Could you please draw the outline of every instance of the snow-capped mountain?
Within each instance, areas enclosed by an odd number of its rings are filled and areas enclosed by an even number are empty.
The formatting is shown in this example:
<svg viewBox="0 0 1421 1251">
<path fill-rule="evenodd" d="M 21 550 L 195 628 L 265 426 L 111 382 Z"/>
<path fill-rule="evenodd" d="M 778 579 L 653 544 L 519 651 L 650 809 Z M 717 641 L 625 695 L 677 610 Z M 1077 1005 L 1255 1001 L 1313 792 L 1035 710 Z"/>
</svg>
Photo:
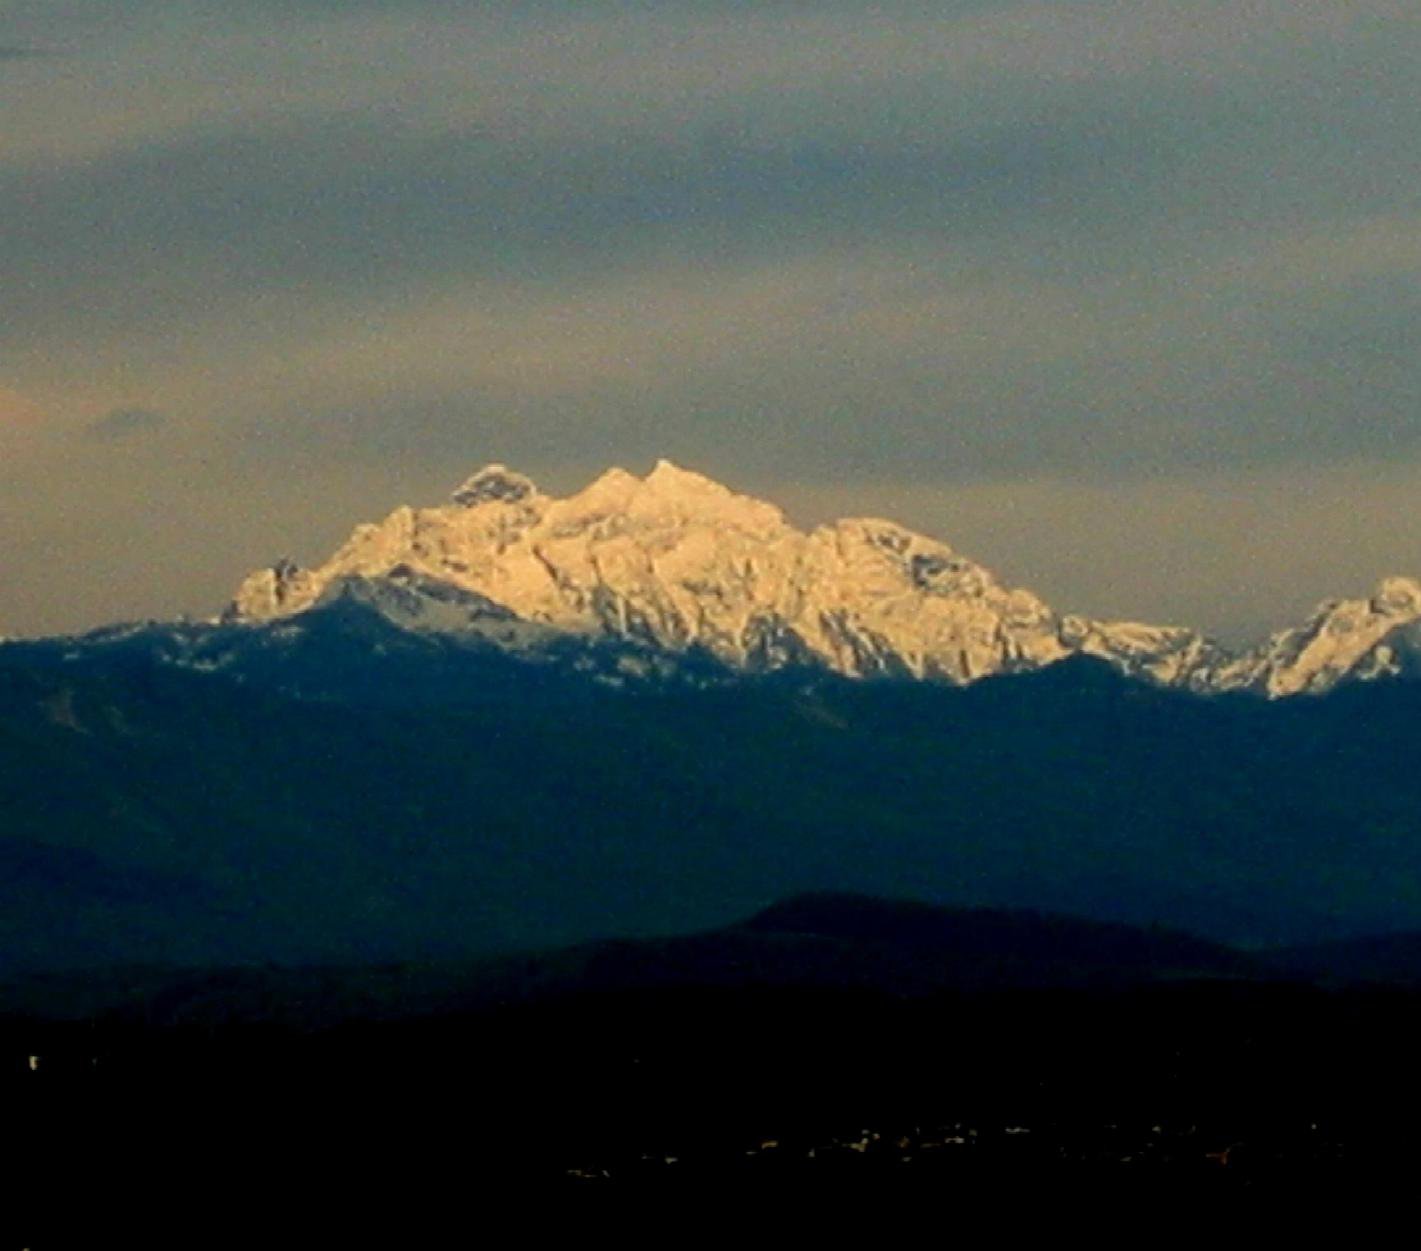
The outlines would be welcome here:
<svg viewBox="0 0 1421 1251">
<path fill-rule="evenodd" d="M 940 543 L 878 518 L 842 520 L 805 533 L 791 526 L 778 509 L 662 460 L 644 479 L 615 468 L 569 499 L 550 499 L 526 478 L 495 464 L 472 476 L 442 508 L 399 508 L 378 525 L 361 526 L 327 562 L 309 571 L 284 561 L 245 580 L 226 616 L 229 622 L 259 623 L 297 614 L 343 596 L 356 596 L 405 629 L 472 634 L 514 649 L 536 649 L 554 636 L 616 640 L 670 652 L 699 648 L 734 669 L 760 671 L 802 662 L 854 677 L 894 674 L 964 683 L 999 673 L 1039 668 L 1079 651 L 1100 655 L 1128 670 L 1171 682 L 1213 652 L 1193 633 L 1061 618 L 1031 592 L 1001 586 L 987 570 Z"/>
<path fill-rule="evenodd" d="M 1421 633 L 1421 583 L 1389 578 L 1370 600 L 1326 603 L 1310 621 L 1244 653 L 1231 653 L 1192 630 L 1060 615 L 1028 590 L 1003 587 L 989 571 L 939 542 L 881 519 L 849 518 L 803 533 L 776 508 L 663 460 L 644 478 L 613 468 L 571 498 L 555 499 L 503 465 L 490 465 L 469 478 L 442 507 L 397 509 L 380 523 L 359 526 L 341 548 L 314 570 L 284 560 L 245 579 L 223 620 L 232 625 L 269 623 L 341 601 L 358 602 L 405 631 L 480 642 L 524 656 L 570 640 L 623 643 L 666 656 L 697 649 L 734 670 L 760 671 L 807 663 L 850 677 L 900 675 L 963 684 L 996 674 L 1037 669 L 1078 653 L 1102 659 L 1129 675 L 1200 692 L 1246 690 L 1273 697 L 1326 690 L 1340 682 L 1398 673 Z"/>
</svg>

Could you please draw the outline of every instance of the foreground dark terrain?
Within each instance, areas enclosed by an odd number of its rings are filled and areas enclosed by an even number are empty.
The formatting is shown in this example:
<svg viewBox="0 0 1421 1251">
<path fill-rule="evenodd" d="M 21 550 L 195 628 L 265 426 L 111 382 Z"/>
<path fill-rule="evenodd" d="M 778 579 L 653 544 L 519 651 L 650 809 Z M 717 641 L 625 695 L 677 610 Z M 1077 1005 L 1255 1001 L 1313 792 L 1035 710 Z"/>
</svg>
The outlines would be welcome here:
<svg viewBox="0 0 1421 1251">
<path fill-rule="evenodd" d="M 1393 982 L 1338 980 L 1328 970 L 1338 950 L 1250 956 L 1179 934 L 1022 913 L 961 912 L 833 895 L 789 901 L 738 926 L 681 939 L 612 943 L 469 966 L 119 974 L 29 979 L 6 990 L 0 1036 L 8 1133 L 26 1146 L 15 1174 L 18 1221 L 41 1234 L 157 1193 L 178 1205 L 205 1194 L 265 1202 L 291 1188 L 309 1205 L 328 1189 L 345 1220 L 396 1198 L 411 1208 L 480 1202 L 518 1191 L 585 1192 L 795 1184 L 927 1190 L 964 1199 L 998 1191 L 1173 1194 L 1267 1192 L 1322 1180 L 1329 1188 L 1385 1185 L 1416 1162 L 1421 996 L 1393 945 Z M 76 1185 L 99 1206 L 72 1203 Z"/>
</svg>

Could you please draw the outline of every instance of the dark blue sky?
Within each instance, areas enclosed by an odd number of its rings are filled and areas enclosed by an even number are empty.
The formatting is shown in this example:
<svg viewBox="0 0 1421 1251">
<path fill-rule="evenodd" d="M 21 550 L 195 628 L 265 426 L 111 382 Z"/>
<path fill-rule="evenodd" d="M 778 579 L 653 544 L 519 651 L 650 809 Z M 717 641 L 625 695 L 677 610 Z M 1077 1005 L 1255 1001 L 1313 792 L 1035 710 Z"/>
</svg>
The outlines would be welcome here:
<svg viewBox="0 0 1421 1251">
<path fill-rule="evenodd" d="M 478 463 L 502 459 L 563 491 L 614 462 L 639 470 L 664 455 L 784 504 L 801 522 L 871 510 L 928 530 L 1069 610 L 1184 621 L 1239 637 L 1294 616 L 1325 594 L 1360 593 L 1384 571 L 1421 573 L 1421 10 L 1410 0 L 1055 0 L 1045 3 L 475 3 L 0 0 L 0 632 L 69 629 L 119 616 L 213 611 L 245 568 L 286 552 L 311 559 L 357 521 L 401 502 L 434 502 Z"/>
</svg>

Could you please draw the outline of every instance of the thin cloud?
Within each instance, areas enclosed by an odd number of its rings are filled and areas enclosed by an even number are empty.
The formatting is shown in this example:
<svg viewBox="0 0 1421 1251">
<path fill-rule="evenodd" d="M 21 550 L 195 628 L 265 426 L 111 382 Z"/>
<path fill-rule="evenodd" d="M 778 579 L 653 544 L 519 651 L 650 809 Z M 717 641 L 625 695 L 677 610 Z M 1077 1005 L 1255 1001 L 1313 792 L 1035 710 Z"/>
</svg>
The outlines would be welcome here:
<svg viewBox="0 0 1421 1251">
<path fill-rule="evenodd" d="M 91 441 L 104 442 L 121 442 L 150 435 L 169 425 L 168 418 L 159 412 L 143 408 L 118 408 L 83 427 L 83 436 Z"/>
</svg>

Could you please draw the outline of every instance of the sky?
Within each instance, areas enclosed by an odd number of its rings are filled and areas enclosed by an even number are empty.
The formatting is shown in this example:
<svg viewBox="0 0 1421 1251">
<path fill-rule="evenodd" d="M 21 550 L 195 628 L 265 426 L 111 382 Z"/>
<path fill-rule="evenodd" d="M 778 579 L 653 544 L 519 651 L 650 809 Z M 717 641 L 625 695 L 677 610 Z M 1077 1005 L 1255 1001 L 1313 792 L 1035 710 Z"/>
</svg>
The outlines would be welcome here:
<svg viewBox="0 0 1421 1251">
<path fill-rule="evenodd" d="M 404 503 L 437 503 L 480 464 L 504 461 L 565 494 L 614 463 L 642 473 L 662 456 L 774 501 L 805 526 L 842 515 L 885 515 L 942 539 L 1064 610 L 1189 624 L 1238 642 L 1299 619 L 1325 596 L 1362 595 L 1385 573 L 1421 574 L 1421 13 L 1412 0 L 940 0 L 936 3 L 744 0 L 0 0 L 0 635 L 77 630 L 116 619 L 216 612 L 246 571 L 285 555 L 316 561 L 354 526 Z"/>
</svg>

